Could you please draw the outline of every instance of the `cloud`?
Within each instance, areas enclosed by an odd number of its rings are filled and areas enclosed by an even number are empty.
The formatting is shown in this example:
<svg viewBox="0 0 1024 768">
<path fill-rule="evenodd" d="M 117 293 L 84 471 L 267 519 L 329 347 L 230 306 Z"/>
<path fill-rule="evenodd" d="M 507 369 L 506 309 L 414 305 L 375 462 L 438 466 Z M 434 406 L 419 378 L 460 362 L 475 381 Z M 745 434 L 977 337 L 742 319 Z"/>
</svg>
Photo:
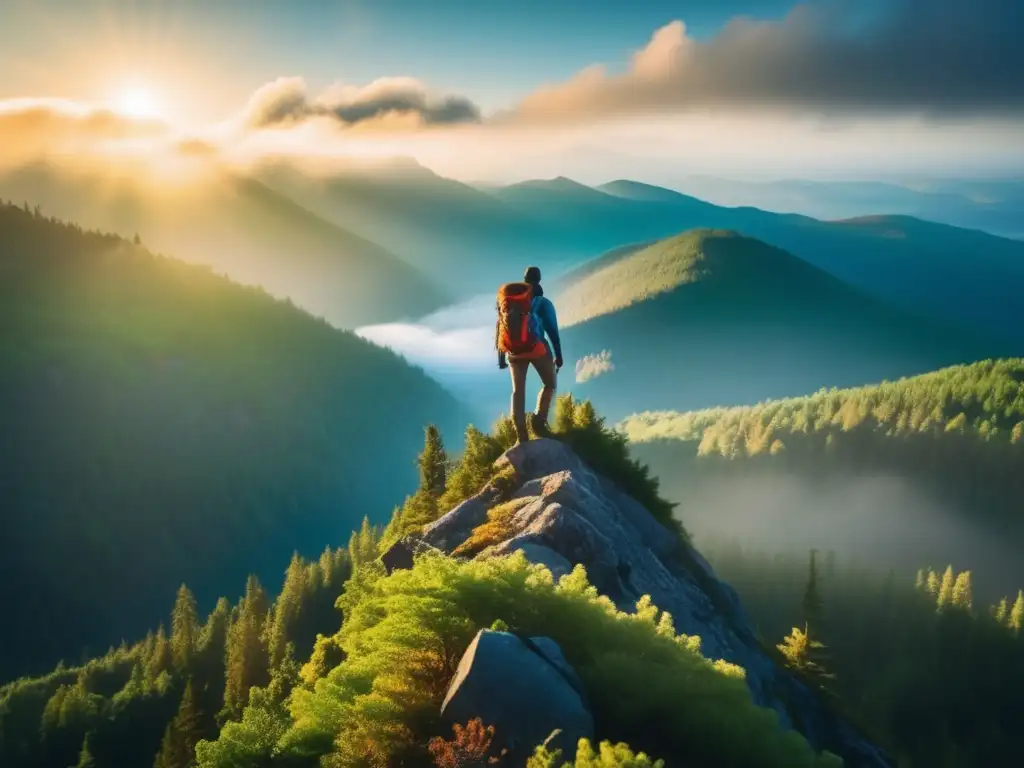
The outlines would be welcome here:
<svg viewBox="0 0 1024 768">
<path fill-rule="evenodd" d="M 874 6 L 851 0 L 825 0 L 797 6 L 779 22 L 734 18 L 717 36 L 702 42 L 689 36 L 683 21 L 674 21 L 656 31 L 646 46 L 635 54 L 626 73 L 614 74 L 595 64 L 566 82 L 536 90 L 513 109 L 494 117 L 497 122 L 523 123 L 590 122 L 604 118 L 671 112 L 696 112 L 715 107 L 739 110 L 774 108 L 836 114 L 920 114 L 932 116 L 1020 116 L 1024 111 L 1024 46 L 1019 46 L 1019 32 L 1024 26 L 1024 5 L 1018 0 L 899 0 Z"/>
<path fill-rule="evenodd" d="M 581 384 L 589 380 L 610 372 L 615 370 L 615 366 L 612 362 L 611 350 L 604 350 L 595 355 L 586 355 L 577 361 L 575 367 L 575 382 Z"/>
<path fill-rule="evenodd" d="M 358 334 L 379 345 L 388 347 L 431 372 L 442 377 L 469 373 L 492 372 L 496 360 L 494 350 L 494 296 L 488 294 L 469 298 L 462 302 L 442 309 L 413 323 L 393 323 L 368 326 L 358 329 Z"/>
<path fill-rule="evenodd" d="M 412 128 L 434 125 L 447 125 L 479 122 L 481 118 L 479 108 L 467 98 L 455 95 L 443 96 L 434 94 L 420 81 L 413 78 L 382 78 L 363 86 L 335 85 L 316 98 L 310 98 L 304 78 L 280 78 L 261 87 L 251 97 L 243 112 L 242 123 L 249 129 L 283 128 L 317 119 L 327 119 L 347 128 L 368 123 L 381 123 L 402 128 Z"/>
<path fill-rule="evenodd" d="M 0 163 L 25 162 L 47 153 L 63 153 L 68 154 L 91 151 L 121 143 L 135 142 L 158 139 L 167 135 L 168 126 L 160 121 L 131 118 L 108 110 L 89 107 L 75 102 L 56 99 L 13 99 L 0 102 Z"/>
</svg>

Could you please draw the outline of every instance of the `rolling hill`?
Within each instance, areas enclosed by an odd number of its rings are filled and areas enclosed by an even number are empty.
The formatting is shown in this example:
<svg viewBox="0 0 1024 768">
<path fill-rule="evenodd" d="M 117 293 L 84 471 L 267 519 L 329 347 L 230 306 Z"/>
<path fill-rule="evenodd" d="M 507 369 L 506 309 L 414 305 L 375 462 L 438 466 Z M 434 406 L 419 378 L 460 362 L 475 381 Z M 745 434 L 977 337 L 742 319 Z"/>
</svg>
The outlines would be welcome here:
<svg viewBox="0 0 1024 768">
<path fill-rule="evenodd" d="M 0 482 L 3 493 L 3 534 L 0 538 L 0 594 L 9 630 L 0 636 L 0 677 L 52 665 L 60 657 L 76 659 L 85 645 L 95 650 L 152 625 L 183 578 L 195 587 L 201 606 L 252 572 L 275 573 L 293 550 L 320 552 L 327 541 L 341 545 L 365 514 L 383 516 L 415 486 L 414 458 L 422 444 L 424 423 L 437 421 L 455 445 L 466 420 L 458 404 L 432 380 L 397 357 L 255 288 L 242 287 L 203 268 L 153 254 L 115 236 L 93 233 L 4 204 L 0 209 Z"/>
<path fill-rule="evenodd" d="M 443 305 L 449 297 L 443 286 L 382 247 L 321 218 L 258 181 L 201 166 L 190 170 L 191 175 L 162 178 L 149 168 L 118 173 L 114 168 L 73 169 L 51 165 L 34 165 L 0 176 L 0 196 L 41 206 L 45 213 L 131 238 L 137 232 L 148 247 L 194 263 L 205 264 L 236 281 L 262 287 L 275 296 L 287 299 L 343 328 L 421 316 Z"/>
<path fill-rule="evenodd" d="M 555 300 L 563 330 L 563 346 L 570 359 L 606 352 L 615 368 L 572 386 L 615 419 L 631 411 L 668 408 L 686 409 L 733 403 L 747 403 L 826 386 L 848 386 L 878 379 L 923 372 L 941 366 L 988 357 L 1006 348 L 952 327 L 900 311 L 855 290 L 824 271 L 766 243 L 728 231 L 695 230 L 645 246 L 624 249 L 561 280 Z"/>
<path fill-rule="evenodd" d="M 772 213 L 749 207 L 725 208 L 665 189 L 622 179 L 594 189 L 561 179 L 550 181 L 522 183 L 493 192 L 525 215 L 546 218 L 550 225 L 578 232 L 580 242 L 597 253 L 626 244 L 665 238 L 684 230 L 698 227 L 734 230 L 787 251 L 871 295 L 908 310 L 925 313 L 939 320 L 973 328 L 989 336 L 1000 336 L 1014 344 L 1016 353 L 1024 351 L 1024 305 L 1018 298 L 1024 290 L 1024 242 L 903 216 L 877 216 L 829 223 L 801 215 Z"/>
<path fill-rule="evenodd" d="M 679 515 L 696 538 L 726 537 L 775 551 L 806 551 L 806 547 L 832 548 L 876 566 L 900 568 L 911 576 L 923 564 L 956 563 L 962 569 L 983 569 L 985 576 L 974 587 L 991 597 L 999 588 L 1024 581 L 1024 567 L 1019 556 L 1024 534 L 1020 501 L 1024 488 L 1024 359 L 987 360 L 879 384 L 846 389 L 824 389 L 812 395 L 775 400 L 746 407 L 723 407 L 690 412 L 651 412 L 632 415 L 620 425 L 638 458 L 651 465 L 668 497 L 680 502 Z"/>
</svg>

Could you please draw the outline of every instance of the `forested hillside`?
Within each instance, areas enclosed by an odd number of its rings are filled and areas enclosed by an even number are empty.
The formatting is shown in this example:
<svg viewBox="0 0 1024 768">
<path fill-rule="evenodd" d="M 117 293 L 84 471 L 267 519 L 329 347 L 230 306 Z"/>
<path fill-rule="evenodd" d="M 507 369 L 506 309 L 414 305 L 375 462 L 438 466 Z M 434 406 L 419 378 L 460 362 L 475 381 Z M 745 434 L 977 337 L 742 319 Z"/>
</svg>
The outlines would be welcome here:
<svg viewBox="0 0 1024 768">
<path fill-rule="evenodd" d="M 872 386 L 824 390 L 809 396 L 766 402 L 751 407 L 719 408 L 687 413 L 644 413 L 628 418 L 622 425 L 635 450 L 663 480 L 689 527 L 722 533 L 729 528 L 745 539 L 772 535 L 801 537 L 811 527 L 821 535 L 842 538 L 863 557 L 883 556 L 896 566 L 912 554 L 920 562 L 953 560 L 973 569 L 983 562 L 989 575 L 1024 580 L 1019 551 L 1024 534 L 1020 500 L 1024 492 L 1024 359 L 983 361 Z"/>
<path fill-rule="evenodd" d="M 629 614 L 598 594 L 581 565 L 556 581 L 546 567 L 530 564 L 522 554 L 465 562 L 437 553 L 387 575 L 378 557 L 398 533 L 415 531 L 489 484 L 509 481 L 492 463 L 508 443 L 511 425 L 502 422 L 493 436 L 468 428 L 464 453 L 451 463 L 436 428 L 429 428 L 419 462 L 421 483 L 383 531 L 365 520 L 345 549 L 327 549 L 316 562 L 293 557 L 276 599 L 251 575 L 238 602 L 221 599 L 204 622 L 189 588 L 180 586 L 169 620 L 139 643 L 118 648 L 79 667 L 61 667 L 45 677 L 23 679 L 0 688 L 0 762 L 7 768 L 119 768 L 125 766 L 228 768 L 336 765 L 457 767 L 476 761 L 504 765 L 478 720 L 452 734 L 436 715 L 461 654 L 480 629 L 508 630 L 522 636 L 549 635 L 580 675 L 597 722 L 601 761 L 584 745 L 575 766 L 661 766 L 680 758 L 698 766 L 833 768 L 841 764 L 833 754 L 815 753 L 798 733 L 780 728 L 776 712 L 754 705 L 741 667 L 702 656 L 700 638 L 676 633 L 672 618 L 643 597 Z M 629 456 L 621 437 L 605 427 L 590 405 L 564 401 L 556 433 L 615 482 L 658 507 L 657 483 Z M 541 748 L 529 768 L 562 767 L 563 762 Z M 483 537 L 499 522 L 496 517 L 478 530 Z M 668 763 L 655 763 L 659 753 L 670 756 Z M 647 753 L 633 754 L 624 741 Z"/>
<path fill-rule="evenodd" d="M 3 533 L 0 545 L 5 626 L 17 629 L 0 633 L 0 678 L 49 667 L 59 658 L 77 659 L 86 645 L 95 651 L 154 624 L 177 585 L 187 579 L 203 607 L 250 570 L 264 576 L 295 548 L 308 554 L 351 529 L 366 514 L 384 516 L 415 483 L 413 463 L 425 421 L 461 426 L 460 406 L 427 376 L 392 354 L 254 289 L 241 287 L 201 268 L 153 254 L 118 237 L 87 232 L 8 204 L 0 207 L 0 480 L 3 491 Z"/>
<path fill-rule="evenodd" d="M 291 299 L 298 306 L 343 328 L 417 317 L 435 310 L 452 297 L 445 285 L 380 245 L 320 217 L 254 179 L 235 176 L 215 166 L 178 159 L 164 175 L 143 163 L 128 169 L 64 163 L 33 164 L 0 174 L 0 196 L 40 205 L 45 213 L 129 238 L 138 233 L 147 247 L 191 263 L 205 265 L 241 284 L 259 286 L 275 297 Z"/>
<path fill-rule="evenodd" d="M 866 567 L 833 551 L 813 553 L 775 552 L 754 546 L 744 548 L 733 538 L 706 541 L 701 548 L 719 574 L 736 588 L 766 642 L 779 643 L 790 664 L 825 687 L 908 768 L 1013 765 L 1020 761 L 1019 724 L 1024 716 L 1024 591 L 1010 589 L 1005 596 L 985 600 L 973 592 L 975 577 L 986 569 L 968 570 L 936 563 L 904 578 L 891 570 Z"/>
<path fill-rule="evenodd" d="M 1024 312 L 1017 297 L 1024 286 L 1024 246 L 1022 242 L 905 216 L 875 216 L 846 221 L 821 221 L 805 216 L 775 213 L 747 206 L 724 207 L 666 189 L 624 180 L 593 189 L 564 178 L 518 183 L 494 193 L 523 214 L 545 221 L 548 225 L 576 231 L 594 254 L 627 243 L 667 238 L 682 230 L 697 227 L 734 230 L 786 251 L 826 271 L 863 292 L 902 309 L 921 312 L 938 321 L 964 326 L 1012 342 L 1017 355 L 1024 341 Z"/>
<path fill-rule="evenodd" d="M 554 298 L 563 327 L 564 347 L 574 358 L 604 353 L 610 365 L 602 375 L 578 379 L 574 391 L 601 404 L 602 410 L 615 418 L 643 409 L 687 409 L 730 403 L 752 403 L 790 393 L 925 372 L 941 366 L 988 357 L 1008 347 L 958 328 L 907 313 L 852 289 L 829 274 L 792 255 L 754 239 L 730 231 L 696 230 L 647 245 L 620 249 L 562 278 Z"/>
</svg>

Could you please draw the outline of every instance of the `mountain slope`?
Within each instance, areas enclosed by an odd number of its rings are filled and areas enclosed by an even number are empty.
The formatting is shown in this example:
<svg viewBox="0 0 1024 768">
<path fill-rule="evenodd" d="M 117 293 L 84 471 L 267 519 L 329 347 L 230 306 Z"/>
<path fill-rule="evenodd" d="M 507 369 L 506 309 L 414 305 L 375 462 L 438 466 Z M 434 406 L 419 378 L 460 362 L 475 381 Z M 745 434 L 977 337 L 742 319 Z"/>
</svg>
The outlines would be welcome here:
<svg viewBox="0 0 1024 768">
<path fill-rule="evenodd" d="M 251 569 L 274 567 L 295 548 L 306 550 L 355 527 L 364 514 L 384 514 L 415 481 L 412 459 L 423 439 L 420 425 L 433 420 L 453 430 L 464 422 L 457 403 L 434 382 L 396 356 L 256 290 L 239 286 L 204 269 L 154 255 L 113 236 L 98 235 L 5 206 L 0 207 L 0 418 L 4 535 L 0 536 L 1 590 L 9 621 L 21 631 L 0 635 L 1 676 L 110 643 L 151 623 L 181 580 L 188 579 L 204 603 Z"/>
<path fill-rule="evenodd" d="M 507 280 L 510 262 L 517 264 L 529 255 L 550 265 L 575 262 L 592 252 L 588 244 L 577 242 L 578 235 L 506 204 L 501 199 L 473 187 L 437 175 L 419 166 L 386 169 L 341 170 L 328 174 L 307 174 L 284 164 L 267 164 L 254 173 L 256 178 L 296 199 L 319 215 L 400 253 L 418 268 L 459 294 L 490 291 L 493 285 Z M 513 266 L 511 272 L 521 271 L 522 267 Z"/>
<path fill-rule="evenodd" d="M 833 548 L 887 568 L 898 565 L 911 575 L 923 563 L 957 563 L 961 568 L 985 569 L 985 577 L 974 587 L 992 594 L 995 587 L 1024 580 L 1019 553 L 1024 537 L 1020 503 L 1024 485 L 1024 359 L 1007 359 L 954 367 L 886 383 L 771 401 L 748 407 L 718 408 L 688 413 L 656 412 L 633 415 L 621 424 L 635 451 L 663 480 L 667 495 L 682 502 L 680 516 L 697 536 L 722 535 L 758 543 L 785 539 L 785 546 Z"/>
<path fill-rule="evenodd" d="M 422 316 L 444 304 L 448 297 L 443 287 L 383 248 L 317 216 L 254 179 L 233 176 L 208 168 L 193 169 L 190 176 L 162 178 L 142 168 L 137 173 L 119 174 L 110 169 L 76 172 L 62 167 L 37 165 L 0 177 L 0 194 L 41 205 L 46 213 L 128 237 L 138 232 L 147 246 L 191 262 L 205 264 L 241 283 L 261 286 L 274 295 L 288 299 L 341 327 L 350 328 L 370 323 Z"/>
<path fill-rule="evenodd" d="M 555 301 L 563 328 L 563 346 L 570 359 L 607 352 L 615 369 L 573 386 L 615 418 L 637 409 L 692 408 L 729 403 L 746 403 L 826 386 L 850 385 L 880 378 L 927 371 L 944 364 L 968 361 L 991 355 L 1001 347 L 936 322 L 925 321 L 860 294 L 822 270 L 765 243 L 728 231 L 696 230 L 635 250 L 626 249 L 596 270 L 586 267 L 565 277 Z"/>
<path fill-rule="evenodd" d="M 637 182 L 617 181 L 600 188 L 601 195 L 584 194 L 575 186 L 559 183 L 520 184 L 493 193 L 500 198 L 505 195 L 521 212 L 544 218 L 553 226 L 577 232 L 579 244 L 599 252 L 628 243 L 668 237 L 680 231 L 696 227 L 730 229 L 781 248 L 829 272 L 869 294 L 904 308 L 1014 342 L 1016 352 L 1024 351 L 1024 305 L 1018 299 L 1024 289 L 1024 243 L 908 217 L 877 217 L 868 222 L 824 222 L 801 215 L 773 213 L 749 207 L 726 208 Z"/>
</svg>

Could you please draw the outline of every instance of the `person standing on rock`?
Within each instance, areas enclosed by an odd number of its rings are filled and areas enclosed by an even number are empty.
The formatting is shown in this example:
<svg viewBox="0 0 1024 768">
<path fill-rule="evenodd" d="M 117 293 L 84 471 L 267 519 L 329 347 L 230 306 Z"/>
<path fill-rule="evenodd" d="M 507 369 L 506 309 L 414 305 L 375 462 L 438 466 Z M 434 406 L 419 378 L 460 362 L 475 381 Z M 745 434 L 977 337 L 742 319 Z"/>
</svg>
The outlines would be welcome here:
<svg viewBox="0 0 1024 768">
<path fill-rule="evenodd" d="M 525 393 L 527 375 L 531 364 L 540 376 L 543 385 L 530 424 L 535 434 L 546 437 L 552 435 L 548 426 L 549 411 L 557 386 L 557 374 L 563 364 L 556 312 L 553 304 L 543 293 L 540 268 L 531 265 L 526 271 L 522 282 L 505 284 L 499 288 L 497 300 L 497 320 L 495 342 L 498 353 L 498 365 L 499 369 L 510 368 L 512 383 L 511 409 L 518 443 L 529 440 L 525 411 Z"/>
</svg>

